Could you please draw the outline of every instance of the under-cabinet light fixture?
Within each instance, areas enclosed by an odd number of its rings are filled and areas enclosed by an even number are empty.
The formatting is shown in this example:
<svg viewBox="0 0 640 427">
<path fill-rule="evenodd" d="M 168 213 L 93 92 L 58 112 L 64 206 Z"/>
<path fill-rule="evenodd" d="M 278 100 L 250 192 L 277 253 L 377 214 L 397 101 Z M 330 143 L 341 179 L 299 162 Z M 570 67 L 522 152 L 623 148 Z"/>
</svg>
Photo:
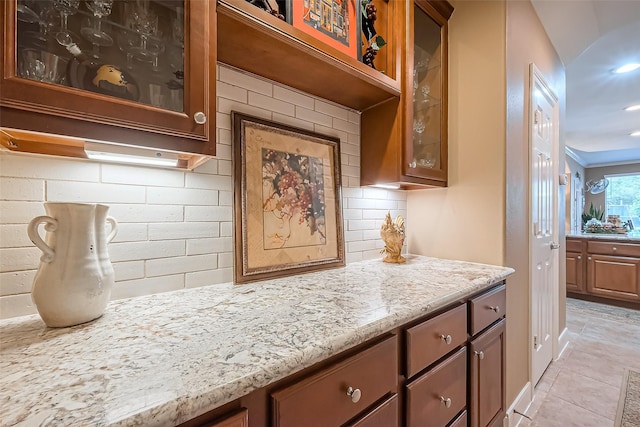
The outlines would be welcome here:
<svg viewBox="0 0 640 427">
<path fill-rule="evenodd" d="M 400 185 L 398 184 L 374 184 L 370 186 L 383 189 L 397 190 L 400 189 Z"/>
<path fill-rule="evenodd" d="M 640 63 L 630 63 L 619 67 L 614 70 L 614 73 L 619 74 L 630 72 L 640 68 Z"/>
<path fill-rule="evenodd" d="M 91 159 L 112 162 L 153 166 L 176 167 L 178 164 L 178 158 L 177 154 L 155 150 L 116 145 L 91 142 L 86 142 L 84 149 L 87 157 Z"/>
<path fill-rule="evenodd" d="M 636 104 L 625 108 L 625 111 L 636 111 L 640 110 L 640 104 Z"/>
</svg>

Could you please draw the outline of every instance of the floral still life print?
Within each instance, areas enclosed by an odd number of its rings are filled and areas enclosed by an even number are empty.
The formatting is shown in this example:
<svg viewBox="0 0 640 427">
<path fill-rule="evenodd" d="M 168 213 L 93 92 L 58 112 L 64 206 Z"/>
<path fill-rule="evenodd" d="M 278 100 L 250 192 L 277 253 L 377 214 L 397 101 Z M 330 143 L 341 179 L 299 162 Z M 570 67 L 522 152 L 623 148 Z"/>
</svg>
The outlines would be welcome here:
<svg viewBox="0 0 640 427">
<path fill-rule="evenodd" d="M 264 228 L 264 245 L 265 249 L 318 245 L 326 245 L 325 212 L 324 183 L 323 173 L 323 160 L 319 158 L 272 150 L 263 148 L 262 154 Z"/>
<path fill-rule="evenodd" d="M 235 282 L 241 283 L 335 267 L 344 266 L 344 249 L 341 199 L 339 139 L 309 131 L 233 112 L 233 136 L 235 237 Z"/>
</svg>

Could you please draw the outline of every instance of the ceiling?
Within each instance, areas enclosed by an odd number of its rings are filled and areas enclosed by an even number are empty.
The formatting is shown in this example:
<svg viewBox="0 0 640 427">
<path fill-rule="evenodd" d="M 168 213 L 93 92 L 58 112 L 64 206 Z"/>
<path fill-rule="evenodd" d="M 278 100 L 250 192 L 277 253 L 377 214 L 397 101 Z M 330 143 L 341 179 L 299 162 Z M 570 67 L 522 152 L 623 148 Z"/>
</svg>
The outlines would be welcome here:
<svg viewBox="0 0 640 427">
<path fill-rule="evenodd" d="M 640 110 L 629 112 L 623 110 L 627 106 L 640 104 L 640 69 L 624 74 L 613 74 L 612 70 L 626 63 L 640 63 L 640 0 L 532 0 L 533 6 L 566 68 L 566 105 L 565 144 L 581 164 L 587 167 L 640 162 L 640 137 L 629 136 L 631 132 L 640 131 Z"/>
</svg>

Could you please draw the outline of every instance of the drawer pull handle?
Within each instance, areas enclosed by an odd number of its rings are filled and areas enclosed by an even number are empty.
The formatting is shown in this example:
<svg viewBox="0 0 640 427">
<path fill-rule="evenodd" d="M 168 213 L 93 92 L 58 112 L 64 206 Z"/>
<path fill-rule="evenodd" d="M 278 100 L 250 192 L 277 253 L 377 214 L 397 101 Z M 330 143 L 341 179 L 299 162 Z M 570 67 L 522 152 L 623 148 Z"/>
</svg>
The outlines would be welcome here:
<svg viewBox="0 0 640 427">
<path fill-rule="evenodd" d="M 442 340 L 447 344 L 451 344 L 452 340 L 452 339 L 451 335 L 440 335 L 441 340 Z"/>
<path fill-rule="evenodd" d="M 442 402 L 445 406 L 446 408 L 450 408 L 452 403 L 452 402 L 451 398 L 446 398 L 442 396 L 440 396 L 441 403 Z"/>
<path fill-rule="evenodd" d="M 487 308 L 495 312 L 496 313 L 498 313 L 500 311 L 500 307 L 498 306 L 490 306 Z"/>
<path fill-rule="evenodd" d="M 482 351 L 474 351 L 474 354 L 477 355 L 480 360 L 484 359 L 484 352 Z"/>
<path fill-rule="evenodd" d="M 352 387 L 348 387 L 347 390 L 346 394 L 350 397 L 353 403 L 357 403 L 360 399 L 362 394 L 359 388 L 353 389 Z"/>
</svg>

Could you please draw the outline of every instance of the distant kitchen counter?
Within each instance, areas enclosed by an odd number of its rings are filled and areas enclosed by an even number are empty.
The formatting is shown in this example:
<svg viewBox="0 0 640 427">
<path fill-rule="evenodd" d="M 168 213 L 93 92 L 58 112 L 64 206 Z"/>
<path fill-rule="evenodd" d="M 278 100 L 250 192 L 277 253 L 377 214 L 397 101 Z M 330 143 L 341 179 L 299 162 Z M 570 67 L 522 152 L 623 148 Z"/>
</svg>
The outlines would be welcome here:
<svg viewBox="0 0 640 427">
<path fill-rule="evenodd" d="M 90 323 L 69 328 L 48 329 L 37 315 L 0 321 L 0 425 L 89 425 L 93 426 L 176 425 L 274 382 L 378 335 L 498 283 L 515 271 L 510 268 L 409 255 L 406 264 L 386 264 L 378 260 L 354 263 L 342 268 L 244 285 L 223 284 L 111 302 L 104 317 Z"/>
<path fill-rule="evenodd" d="M 594 233 L 585 233 L 567 234 L 566 237 L 569 238 L 594 239 L 603 240 L 619 241 L 640 242 L 640 232 L 634 232 L 629 233 L 625 234 L 616 234 Z"/>
</svg>

